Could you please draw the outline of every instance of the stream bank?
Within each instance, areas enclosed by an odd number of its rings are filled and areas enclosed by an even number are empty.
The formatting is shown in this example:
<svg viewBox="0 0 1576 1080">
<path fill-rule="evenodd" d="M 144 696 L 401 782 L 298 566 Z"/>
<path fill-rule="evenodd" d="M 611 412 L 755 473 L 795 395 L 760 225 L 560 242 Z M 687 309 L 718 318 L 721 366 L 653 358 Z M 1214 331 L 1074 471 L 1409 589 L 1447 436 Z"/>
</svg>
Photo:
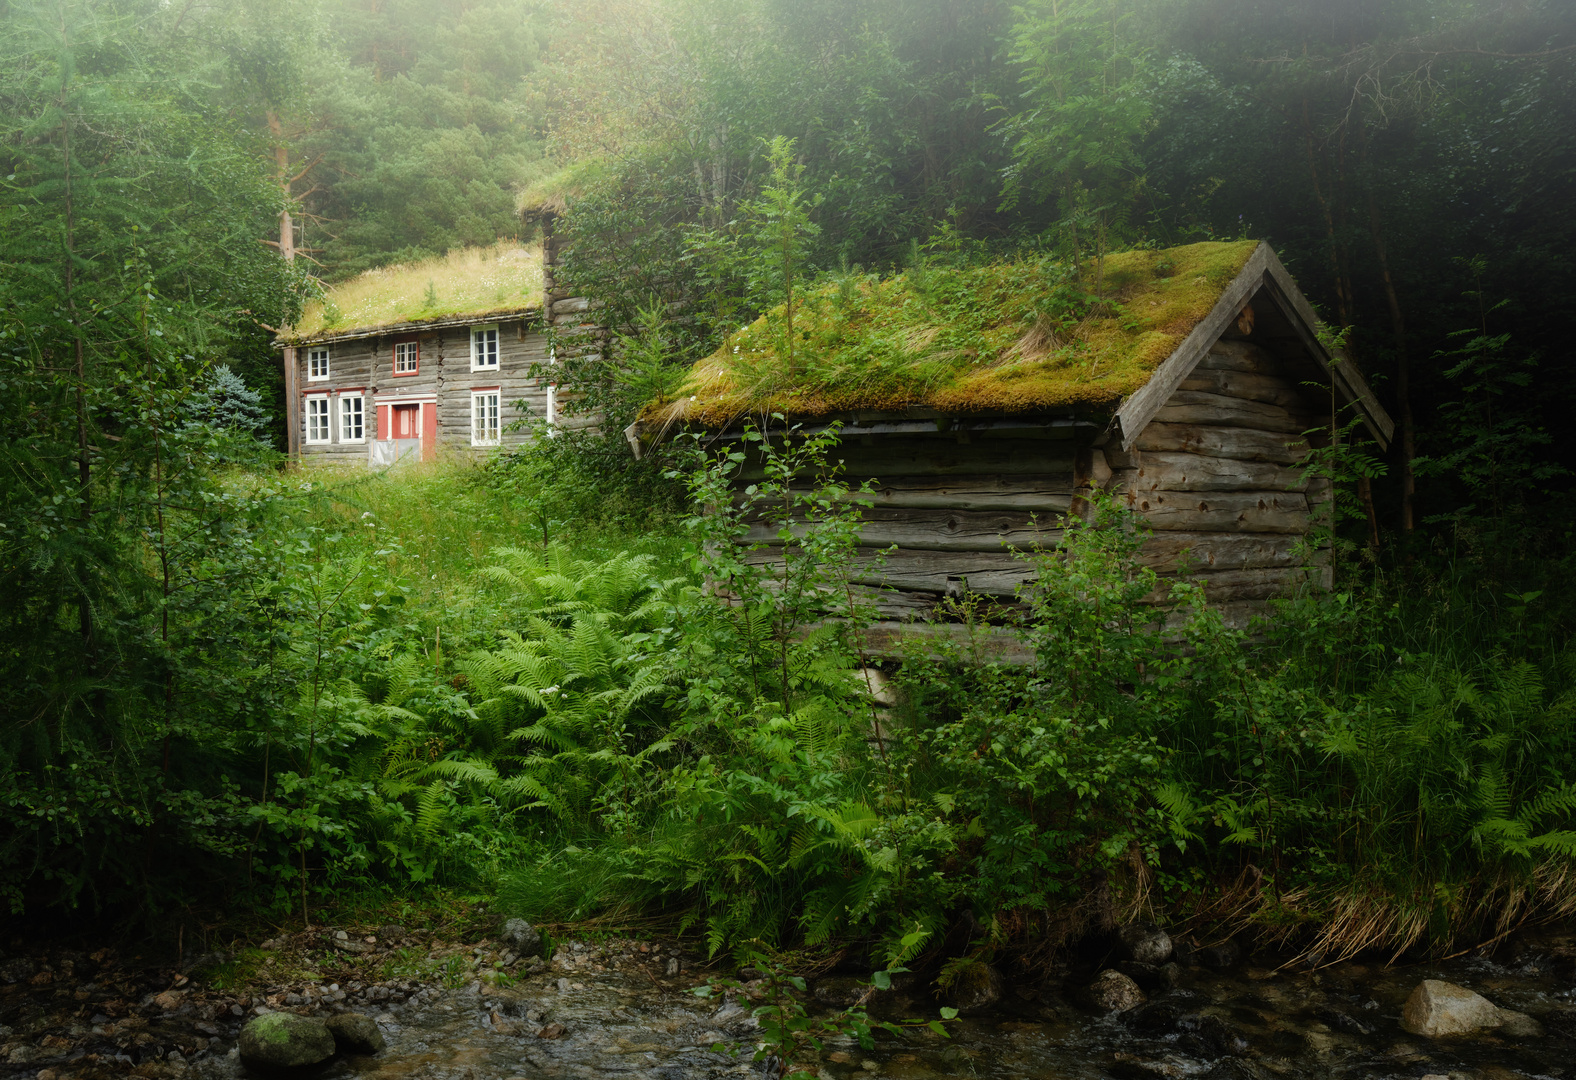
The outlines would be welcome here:
<svg viewBox="0 0 1576 1080">
<path fill-rule="evenodd" d="M 250 1018 L 276 1009 L 318 1016 L 353 1010 L 374 1018 L 388 1043 L 376 1057 L 339 1057 L 312 1073 L 316 1080 L 519 1080 L 619 1076 L 704 1080 L 763 1072 L 751 1059 L 756 1031 L 747 999 L 700 999 L 689 991 L 711 973 L 681 942 L 622 939 L 556 942 L 551 960 L 518 956 L 503 941 L 443 942 L 388 926 L 320 929 L 170 966 L 110 952 L 11 946 L 0 962 L 0 1077 L 18 1080 L 108 1080 L 124 1077 L 236 1080 L 245 1075 L 236 1048 L 240 1028 Z M 1155 987 L 1137 1007 L 1101 1015 L 1087 1004 L 1088 971 L 1015 986 L 1009 980 L 988 1010 L 950 1024 L 950 1039 L 916 1028 L 880 1038 L 873 1052 L 836 1039 L 805 1061 L 828 1080 L 922 1080 L 953 1076 L 1017 1078 L 1198 1077 L 1208 1080 L 1271 1080 L 1278 1077 L 1485 1080 L 1576 1077 L 1576 935 L 1566 928 L 1515 937 L 1488 956 L 1405 967 L 1348 962 L 1316 971 L 1276 971 L 1274 956 L 1248 955 L 1218 971 L 1197 963 L 1181 966 L 1171 988 Z M 1425 977 L 1457 984 L 1537 1020 L 1539 1036 L 1500 1031 L 1444 1041 L 1410 1035 L 1399 1026 L 1403 1003 Z M 871 1004 L 877 1014 L 934 1018 L 939 1003 L 919 989 L 885 994 Z M 811 988 L 834 1000 L 848 980 L 834 975 Z M 737 1048 L 738 1057 L 712 1052 L 715 1042 Z"/>
</svg>

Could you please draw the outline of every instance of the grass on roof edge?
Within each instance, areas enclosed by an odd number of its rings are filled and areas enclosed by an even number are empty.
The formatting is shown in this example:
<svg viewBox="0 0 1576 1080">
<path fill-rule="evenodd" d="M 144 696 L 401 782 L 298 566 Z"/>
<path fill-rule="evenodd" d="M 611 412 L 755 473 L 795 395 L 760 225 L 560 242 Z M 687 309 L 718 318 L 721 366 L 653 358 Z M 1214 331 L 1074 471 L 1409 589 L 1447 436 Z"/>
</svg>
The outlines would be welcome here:
<svg viewBox="0 0 1576 1080">
<path fill-rule="evenodd" d="M 505 238 L 490 246 L 459 249 L 435 258 L 370 270 L 326 289 L 323 297 L 308 304 L 297 324 L 281 337 L 288 340 L 463 316 L 476 316 L 538 307 L 542 304 L 543 272 L 540 247 Z"/>
<path fill-rule="evenodd" d="M 1212 308 L 1259 243 L 1237 240 L 1107 254 L 1098 290 L 1093 263 L 1084 266 L 1080 284 L 1069 287 L 1063 266 L 1051 259 L 1005 260 L 974 267 L 911 270 L 883 280 L 872 275 L 823 283 L 808 289 L 795 307 L 793 370 L 787 365 L 782 306 L 728 337 L 717 351 L 694 366 L 674 397 L 649 404 L 640 419 L 661 424 L 683 422 L 710 428 L 723 427 L 744 415 L 776 412 L 809 419 L 852 410 L 895 411 L 921 407 L 956 413 L 1013 413 L 1063 408 L 1109 408 L 1140 387 Z M 1093 304 L 1067 299 L 1078 294 L 1096 296 Z"/>
</svg>

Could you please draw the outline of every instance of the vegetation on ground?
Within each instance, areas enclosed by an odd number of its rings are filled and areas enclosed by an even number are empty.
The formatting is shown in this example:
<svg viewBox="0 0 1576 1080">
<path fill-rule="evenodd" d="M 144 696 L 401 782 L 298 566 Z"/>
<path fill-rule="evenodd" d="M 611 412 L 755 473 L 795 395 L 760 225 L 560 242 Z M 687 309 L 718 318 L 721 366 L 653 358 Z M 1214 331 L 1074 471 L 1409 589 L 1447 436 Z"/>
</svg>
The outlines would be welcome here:
<svg viewBox="0 0 1576 1080">
<path fill-rule="evenodd" d="M 297 926 L 345 894 L 478 894 L 536 920 L 643 921 L 693 933 L 714 953 L 793 946 L 957 976 L 986 959 L 1044 963 L 1079 935 L 1143 911 L 1240 928 L 1324 959 L 1370 947 L 1442 954 L 1572 909 L 1576 828 L 1568 446 L 1570 253 L 1572 34 L 1564 6 L 1386 3 L 1360 13 L 1268 4 L 1219 35 L 1213 4 L 1053 5 L 795 5 L 598 0 L 580 6 L 292 3 L 19 2 L 0 13 L 0 428 L 0 677 L 0 897 L 14 915 L 86 913 L 149 929 L 222 905 Z M 765 478 L 734 498 L 743 452 L 679 441 L 633 462 L 621 426 L 720 346 L 738 402 L 770 408 L 797 386 L 828 404 L 1011 392 L 1016 379 L 1048 401 L 1122 392 L 1202 302 L 1177 258 L 1229 276 L 1257 234 L 1270 237 L 1386 396 L 1401 427 L 1393 460 L 1335 441 L 1331 470 L 1366 526 L 1335 519 L 1340 591 L 1282 602 L 1269 625 L 1239 633 L 1175 585 L 1175 634 L 1157 635 L 1129 524 L 1107 506 L 1041 559 L 1022 627 L 1034 661 L 1007 667 L 963 647 L 889 669 L 899 704 L 871 697 L 862 595 L 848 583 L 863 488 L 835 472 L 835 435 L 754 441 Z M 376 473 L 301 472 L 267 446 L 272 331 L 297 322 L 314 285 L 466 249 L 516 250 L 516 192 L 563 166 L 574 175 L 538 189 L 566 244 L 560 284 L 602 302 L 617 349 L 561 365 L 566 399 L 606 411 L 603 432 L 565 432 L 481 463 Z M 469 265 L 486 304 L 503 259 L 455 253 L 456 272 L 406 271 L 347 285 L 336 324 L 452 311 Z M 739 542 L 762 521 L 781 543 L 781 576 Z M 270 247 L 293 222 L 302 257 L 287 265 Z M 1176 300 L 1162 325 L 1144 326 L 1153 299 Z"/>
</svg>

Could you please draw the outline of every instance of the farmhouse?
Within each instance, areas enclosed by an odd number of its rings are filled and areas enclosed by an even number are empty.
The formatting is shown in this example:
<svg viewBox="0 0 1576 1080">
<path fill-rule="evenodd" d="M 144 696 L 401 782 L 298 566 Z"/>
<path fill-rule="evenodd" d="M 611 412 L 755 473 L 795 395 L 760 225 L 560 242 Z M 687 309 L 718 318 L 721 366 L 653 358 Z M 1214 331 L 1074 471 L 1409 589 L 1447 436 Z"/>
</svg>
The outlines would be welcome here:
<svg viewBox="0 0 1576 1080">
<path fill-rule="evenodd" d="M 820 427 L 839 422 L 847 480 L 875 479 L 875 505 L 863 513 L 864 585 L 889 624 L 945 615 L 945 598 L 969 594 L 1006 608 L 1033 572 L 1021 553 L 1056 545 L 1064 515 L 1081 510 L 1095 489 L 1115 492 L 1154 530 L 1140 557 L 1163 574 L 1192 576 L 1233 621 L 1243 621 L 1270 600 L 1328 580 L 1328 553 L 1308 540 L 1331 495 L 1328 482 L 1299 468 L 1319 434 L 1357 415 L 1366 436 L 1385 447 L 1394 426 L 1349 358 L 1321 337 L 1321 323 L 1269 245 L 1243 241 L 1114 254 L 1070 282 L 1049 262 L 1019 262 L 839 283 L 801 298 L 788 358 L 781 316 L 746 327 L 694 368 L 679 395 L 649 407 L 627 434 L 637 451 L 683 427 L 718 441 L 737 438 L 744 425 Z M 775 531 L 761 526 L 751 539 L 776 545 Z M 768 564 L 776 559 L 769 545 L 756 556 Z M 747 466 L 740 484 L 761 475 Z"/>
<path fill-rule="evenodd" d="M 478 454 L 530 438 L 520 421 L 535 418 L 559 424 L 555 385 L 540 373 L 552 361 L 553 330 L 573 337 L 582 330 L 586 302 L 550 297 L 540 249 L 504 242 L 492 247 L 459 251 L 438 259 L 370 271 L 328 290 L 276 344 L 284 351 L 290 453 L 304 461 L 388 464 L 404 459 L 432 460 L 440 455 Z"/>
</svg>

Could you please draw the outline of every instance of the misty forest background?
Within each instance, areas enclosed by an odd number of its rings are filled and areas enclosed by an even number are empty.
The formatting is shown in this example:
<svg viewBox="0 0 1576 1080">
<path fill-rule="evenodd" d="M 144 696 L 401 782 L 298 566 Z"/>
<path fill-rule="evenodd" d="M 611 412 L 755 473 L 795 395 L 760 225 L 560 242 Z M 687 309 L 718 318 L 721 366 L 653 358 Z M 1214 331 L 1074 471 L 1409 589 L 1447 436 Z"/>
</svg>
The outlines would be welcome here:
<svg viewBox="0 0 1576 1080">
<path fill-rule="evenodd" d="M 1576 653 L 1572 653 L 1576 244 L 1576 10 L 1558 0 L 1297 3 L 1244 0 L 587 0 L 577 3 L 410 0 L 0 0 L 0 759 L 0 898 L 18 918 L 82 912 L 159 928 L 223 908 L 300 921 L 348 896 L 484 895 L 535 919 L 662 917 L 724 949 L 742 942 L 867 948 L 876 963 L 1045 959 L 1123 912 L 1185 910 L 1320 954 L 1379 946 L 1440 951 L 1576 906 Z M 679 448 L 636 464 L 618 430 L 647 397 L 796 285 L 1031 257 L 1071 269 L 1110 250 L 1249 237 L 1269 240 L 1377 387 L 1400 430 L 1389 453 L 1354 446 L 1342 469 L 1338 591 L 1286 602 L 1272 627 L 1249 637 L 1192 608 L 1185 649 L 1155 637 L 1139 599 L 1154 588 L 1120 529 L 1072 529 L 1065 552 L 1043 556 L 1026 669 L 967 655 L 914 660 L 894 674 L 902 702 L 874 728 L 854 642 L 816 623 L 815 588 L 841 579 L 851 525 L 837 497 L 807 503 L 802 589 L 774 590 L 727 552 L 741 518 L 716 507 L 731 463 Z M 616 423 L 469 466 L 383 477 L 303 472 L 283 462 L 283 380 L 271 339 L 321 287 L 366 270 L 511 237 L 532 243 L 546 214 L 567 246 L 560 283 L 602 302 L 625 362 L 570 371 L 576 389 Z M 740 602 L 724 608 L 700 586 L 706 575 L 731 581 Z M 277 251 L 283 211 L 296 223 L 294 263 Z M 771 454 L 836 457 L 816 443 Z"/>
</svg>

